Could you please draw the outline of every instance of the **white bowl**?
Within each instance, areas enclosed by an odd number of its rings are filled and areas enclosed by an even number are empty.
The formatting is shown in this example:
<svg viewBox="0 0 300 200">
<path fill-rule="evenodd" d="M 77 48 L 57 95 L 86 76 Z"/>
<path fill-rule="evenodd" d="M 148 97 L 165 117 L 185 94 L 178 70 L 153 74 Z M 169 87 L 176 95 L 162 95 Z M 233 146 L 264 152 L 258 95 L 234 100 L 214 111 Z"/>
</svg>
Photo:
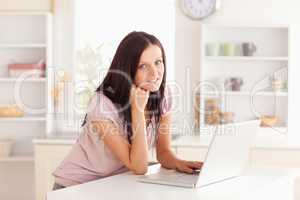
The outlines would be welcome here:
<svg viewBox="0 0 300 200">
<path fill-rule="evenodd" d="M 12 148 L 14 141 L 10 139 L 0 139 L 0 157 L 9 157 L 11 153 Z"/>
</svg>

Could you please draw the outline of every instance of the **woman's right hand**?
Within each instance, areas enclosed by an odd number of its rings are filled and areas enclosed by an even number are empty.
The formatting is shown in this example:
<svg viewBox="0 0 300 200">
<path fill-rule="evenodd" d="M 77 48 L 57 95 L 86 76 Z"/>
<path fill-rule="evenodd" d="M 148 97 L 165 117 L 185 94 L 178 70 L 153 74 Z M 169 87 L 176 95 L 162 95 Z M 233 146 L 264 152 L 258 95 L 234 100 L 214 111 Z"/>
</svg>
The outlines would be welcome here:
<svg viewBox="0 0 300 200">
<path fill-rule="evenodd" d="M 134 85 L 133 85 L 130 91 L 130 99 L 131 107 L 136 110 L 140 112 L 144 112 L 146 106 L 148 101 L 149 95 L 149 91 L 143 89 Z"/>
</svg>

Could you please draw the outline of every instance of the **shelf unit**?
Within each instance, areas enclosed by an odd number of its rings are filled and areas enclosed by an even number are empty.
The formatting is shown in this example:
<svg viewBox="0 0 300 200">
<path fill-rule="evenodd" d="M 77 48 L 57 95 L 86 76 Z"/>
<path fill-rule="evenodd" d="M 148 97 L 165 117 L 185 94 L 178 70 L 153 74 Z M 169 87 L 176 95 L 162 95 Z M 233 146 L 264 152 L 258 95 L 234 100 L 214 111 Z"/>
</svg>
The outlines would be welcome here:
<svg viewBox="0 0 300 200">
<path fill-rule="evenodd" d="M 45 82 L 48 80 L 45 78 L 30 78 L 22 80 L 21 80 L 17 78 L 0 78 L 0 83 L 3 82 L 10 82 L 14 83 L 18 81 L 31 82 Z"/>
<path fill-rule="evenodd" d="M 213 97 L 215 96 L 216 98 L 218 95 L 223 96 L 248 96 L 252 94 L 252 92 L 250 91 L 225 91 L 221 92 L 215 91 L 205 91 L 205 92 L 201 94 L 204 94 L 206 98 Z M 262 92 L 257 92 L 253 93 L 253 95 L 258 96 L 268 96 L 275 97 L 273 96 L 281 97 L 279 96 L 286 97 L 288 94 L 288 92 L 282 91 L 276 91 L 278 92 L 270 91 L 260 91 Z"/>
<path fill-rule="evenodd" d="M 203 24 L 201 28 L 201 52 L 200 81 L 199 89 L 196 94 L 200 101 L 199 124 L 200 128 L 209 127 L 205 122 L 205 100 L 209 98 L 219 99 L 221 111 L 230 112 L 235 112 L 235 117 L 234 121 L 243 121 L 259 117 L 262 115 L 275 115 L 280 118 L 280 122 L 274 127 L 260 127 L 264 130 L 271 128 L 280 130 L 279 132 L 287 132 L 288 88 L 288 84 L 286 90 L 278 91 L 272 90 L 269 80 L 269 76 L 281 70 L 286 70 L 286 81 L 288 83 L 289 47 L 289 27 L 285 25 L 233 25 Z M 221 52 L 216 56 L 211 56 L 207 54 L 207 44 L 216 43 L 220 45 L 226 43 L 230 43 L 234 44 L 237 50 L 235 55 L 231 56 L 223 56 Z M 241 91 L 227 91 L 217 86 L 222 83 L 229 77 L 241 77 L 244 82 Z M 252 42 L 257 46 L 257 50 L 253 56 L 243 56 L 241 50 L 241 44 L 244 42 Z"/>
<path fill-rule="evenodd" d="M 19 104 L 15 94 L 17 82 L 20 86 L 18 94 L 23 104 L 27 108 L 23 117 L 0 117 L 0 138 L 10 138 L 14 140 L 12 155 L 6 158 L 0 158 L 0 164 L 11 163 L 17 162 L 18 163 L 22 162 L 26 163 L 34 161 L 34 150 L 32 142 L 33 138 L 45 136 L 51 129 L 51 110 L 53 110 L 51 96 L 52 80 L 50 68 L 53 66 L 52 61 L 52 16 L 51 12 L 17 11 L 0 12 L 1 37 L 0 35 L 0 91 L 6 95 L 1 95 L 0 100 L 0 104 Z M 25 78 L 25 79 L 9 77 L 7 67 L 8 64 L 14 62 L 37 62 L 43 58 L 46 62 L 46 76 L 38 78 Z M 29 107 L 35 110 L 41 110 L 38 114 L 29 111 Z"/>
<path fill-rule="evenodd" d="M 253 57 L 239 56 L 205 56 L 205 59 L 213 61 L 213 60 L 228 61 L 288 61 L 288 57 L 273 57 L 257 56 Z"/>
<path fill-rule="evenodd" d="M 39 122 L 39 121 L 41 122 L 46 121 L 46 117 L 44 116 L 24 116 L 22 117 L 4 117 L 6 118 L 2 117 L 0 118 L 0 122 L 6 122 L 4 121 L 9 122 Z"/>
</svg>

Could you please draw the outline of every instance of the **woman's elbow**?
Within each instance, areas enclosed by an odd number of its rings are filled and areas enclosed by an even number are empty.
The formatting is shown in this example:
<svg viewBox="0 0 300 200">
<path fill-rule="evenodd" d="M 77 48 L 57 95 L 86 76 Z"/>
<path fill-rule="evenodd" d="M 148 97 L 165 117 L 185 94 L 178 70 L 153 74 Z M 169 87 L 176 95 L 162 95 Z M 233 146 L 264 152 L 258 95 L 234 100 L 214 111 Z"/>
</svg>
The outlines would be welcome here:
<svg viewBox="0 0 300 200">
<path fill-rule="evenodd" d="M 145 175 L 147 172 L 147 170 L 136 170 L 132 172 L 136 175 Z"/>
<path fill-rule="evenodd" d="M 143 160 L 135 160 L 135 162 L 132 162 L 127 165 L 130 170 L 131 171 L 135 174 L 138 175 L 142 175 L 146 173 L 147 173 L 148 169 L 148 162 L 146 158 L 145 160 L 141 161 Z"/>
<path fill-rule="evenodd" d="M 136 175 L 143 175 L 147 173 L 148 169 L 148 167 L 146 166 L 142 167 L 140 167 L 138 168 L 132 169 L 132 172 Z"/>
</svg>

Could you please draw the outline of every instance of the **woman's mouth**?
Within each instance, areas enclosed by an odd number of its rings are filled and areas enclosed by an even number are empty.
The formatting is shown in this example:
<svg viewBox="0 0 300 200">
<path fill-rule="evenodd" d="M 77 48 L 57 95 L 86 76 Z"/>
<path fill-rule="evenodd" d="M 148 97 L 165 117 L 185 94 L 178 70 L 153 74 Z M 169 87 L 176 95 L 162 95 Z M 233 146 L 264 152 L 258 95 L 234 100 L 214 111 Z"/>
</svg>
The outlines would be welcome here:
<svg viewBox="0 0 300 200">
<path fill-rule="evenodd" d="M 159 81 L 159 79 L 154 79 L 156 80 L 148 80 L 147 82 L 151 84 L 157 84 Z"/>
</svg>

